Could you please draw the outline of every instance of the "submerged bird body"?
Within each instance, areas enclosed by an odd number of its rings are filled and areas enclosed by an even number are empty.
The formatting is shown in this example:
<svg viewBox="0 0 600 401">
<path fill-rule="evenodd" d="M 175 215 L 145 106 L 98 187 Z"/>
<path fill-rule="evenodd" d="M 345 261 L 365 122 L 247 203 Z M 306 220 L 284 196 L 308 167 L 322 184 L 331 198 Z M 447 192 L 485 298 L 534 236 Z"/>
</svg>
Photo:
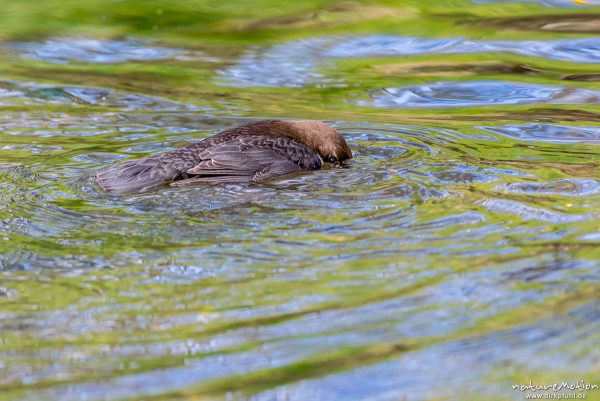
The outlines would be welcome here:
<svg viewBox="0 0 600 401">
<path fill-rule="evenodd" d="M 334 129 L 328 125 L 318 121 L 306 120 L 261 120 L 226 130 L 206 139 L 172 151 L 141 159 L 124 162 L 100 171 L 96 175 L 96 180 L 102 189 L 116 193 L 130 192 L 172 181 L 180 180 L 184 183 L 200 181 L 211 183 L 226 182 L 257 182 L 267 180 L 281 175 L 322 168 L 323 161 L 337 163 L 353 157 L 345 139 Z"/>
</svg>

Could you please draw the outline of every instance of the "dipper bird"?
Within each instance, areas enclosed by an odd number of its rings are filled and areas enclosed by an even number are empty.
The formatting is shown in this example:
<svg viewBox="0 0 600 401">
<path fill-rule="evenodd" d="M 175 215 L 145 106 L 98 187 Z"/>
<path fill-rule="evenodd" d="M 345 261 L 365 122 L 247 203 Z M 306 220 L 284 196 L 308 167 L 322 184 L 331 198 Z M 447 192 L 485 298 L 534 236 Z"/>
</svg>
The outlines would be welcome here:
<svg viewBox="0 0 600 401">
<path fill-rule="evenodd" d="M 126 193 L 182 179 L 178 184 L 194 182 L 219 183 L 246 182 L 259 182 L 283 175 L 297 172 L 320 169 L 324 162 L 339 164 L 352 157 L 351 151 L 342 135 L 329 125 L 316 120 L 260 120 L 225 130 L 203 140 L 172 151 L 141 159 L 128 161 L 107 168 L 96 173 L 95 178 L 102 189 L 115 193 Z"/>
</svg>

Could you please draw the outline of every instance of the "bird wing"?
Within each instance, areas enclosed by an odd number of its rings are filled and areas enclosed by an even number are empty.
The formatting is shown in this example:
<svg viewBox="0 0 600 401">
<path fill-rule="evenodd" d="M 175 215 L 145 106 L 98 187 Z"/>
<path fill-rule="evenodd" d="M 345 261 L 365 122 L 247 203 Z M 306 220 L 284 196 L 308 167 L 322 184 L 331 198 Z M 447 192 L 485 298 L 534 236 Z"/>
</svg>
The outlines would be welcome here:
<svg viewBox="0 0 600 401">
<path fill-rule="evenodd" d="M 264 136 L 240 136 L 229 141 L 218 143 L 199 153 L 200 162 L 186 172 L 192 175 L 203 176 L 212 181 L 256 181 L 265 180 L 277 176 L 305 170 L 316 169 L 320 167 L 322 163 L 320 157 L 312 150 L 300 143 L 288 138 L 275 138 Z"/>
</svg>

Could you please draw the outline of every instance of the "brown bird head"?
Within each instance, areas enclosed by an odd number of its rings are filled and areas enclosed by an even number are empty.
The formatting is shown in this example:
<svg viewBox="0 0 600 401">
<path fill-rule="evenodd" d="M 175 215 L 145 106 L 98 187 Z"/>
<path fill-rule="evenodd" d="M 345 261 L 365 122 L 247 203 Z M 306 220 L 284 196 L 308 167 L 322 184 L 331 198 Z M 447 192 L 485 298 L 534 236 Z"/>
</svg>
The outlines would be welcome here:
<svg viewBox="0 0 600 401">
<path fill-rule="evenodd" d="M 289 120 L 284 122 L 290 124 L 294 132 L 294 139 L 298 140 L 317 152 L 325 162 L 336 163 L 341 163 L 346 160 L 352 158 L 352 152 L 342 135 L 332 127 L 322 122 L 314 120 Z"/>
</svg>

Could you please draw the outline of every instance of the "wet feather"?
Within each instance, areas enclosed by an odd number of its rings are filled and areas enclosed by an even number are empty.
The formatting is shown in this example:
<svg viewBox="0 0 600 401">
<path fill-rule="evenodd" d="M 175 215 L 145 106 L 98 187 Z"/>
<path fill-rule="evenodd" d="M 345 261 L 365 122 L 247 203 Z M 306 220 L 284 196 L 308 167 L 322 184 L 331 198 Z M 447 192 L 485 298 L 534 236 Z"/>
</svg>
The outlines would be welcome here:
<svg viewBox="0 0 600 401">
<path fill-rule="evenodd" d="M 257 182 L 292 173 L 320 169 L 324 160 L 334 159 L 341 162 L 353 156 L 344 138 L 335 129 L 321 122 L 309 120 L 263 120 L 246 124 L 226 130 L 204 140 L 173 151 L 142 159 L 125 162 L 100 171 L 96 175 L 96 180 L 102 189 L 115 193 L 126 193 L 174 181 L 181 180 L 178 185 L 184 185 L 185 181 L 218 183 L 225 182 Z"/>
</svg>

